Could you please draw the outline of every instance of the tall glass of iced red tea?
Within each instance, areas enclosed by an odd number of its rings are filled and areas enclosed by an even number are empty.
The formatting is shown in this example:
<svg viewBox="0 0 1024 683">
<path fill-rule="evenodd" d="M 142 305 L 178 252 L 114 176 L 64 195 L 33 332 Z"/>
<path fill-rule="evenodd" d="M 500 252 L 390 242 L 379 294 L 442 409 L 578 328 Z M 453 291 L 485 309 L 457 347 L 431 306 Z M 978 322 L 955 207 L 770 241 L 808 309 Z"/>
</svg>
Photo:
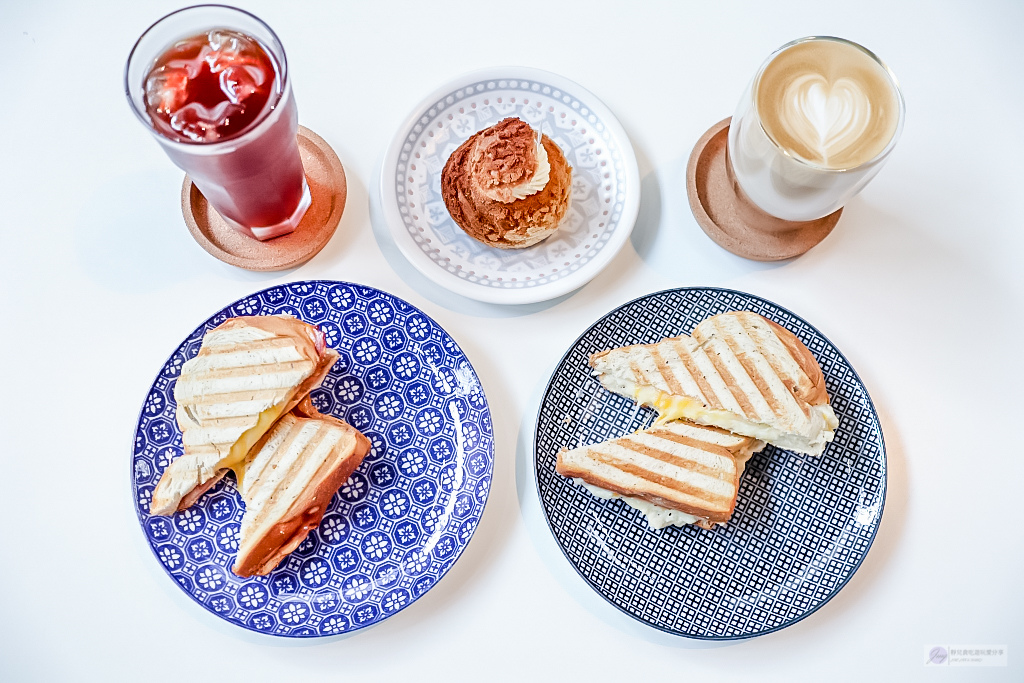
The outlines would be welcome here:
<svg viewBox="0 0 1024 683">
<path fill-rule="evenodd" d="M 221 5 L 201 5 L 178 10 L 155 22 L 139 39 L 129 57 L 125 72 L 125 91 L 134 112 L 149 129 L 174 163 L 186 172 L 214 209 L 233 227 L 262 241 L 294 231 L 310 203 L 310 194 L 302 169 L 296 137 L 298 126 L 297 111 L 288 76 L 286 55 L 278 37 L 263 21 L 245 11 Z"/>
</svg>

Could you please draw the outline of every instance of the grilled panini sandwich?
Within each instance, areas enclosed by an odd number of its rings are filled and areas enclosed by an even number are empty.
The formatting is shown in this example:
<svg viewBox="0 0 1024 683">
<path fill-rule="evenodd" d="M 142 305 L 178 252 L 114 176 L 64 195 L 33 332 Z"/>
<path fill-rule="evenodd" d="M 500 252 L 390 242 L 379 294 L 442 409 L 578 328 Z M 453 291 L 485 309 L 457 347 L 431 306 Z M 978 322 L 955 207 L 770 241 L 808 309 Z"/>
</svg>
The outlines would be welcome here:
<svg viewBox="0 0 1024 683">
<path fill-rule="evenodd" d="M 731 516 L 737 499 L 739 478 L 747 459 L 765 445 L 760 441 L 680 420 L 659 425 L 599 444 L 558 452 L 556 471 L 581 483 L 593 494 L 603 498 L 623 498 L 626 503 L 644 513 L 650 526 L 656 529 L 671 525 L 695 524 L 707 529 L 726 522 Z"/>
<path fill-rule="evenodd" d="M 370 442 L 364 435 L 343 421 L 317 413 L 307 397 L 291 412 L 280 419 L 245 458 L 240 489 L 246 508 L 241 524 L 238 555 L 233 570 L 239 576 L 265 575 L 274 569 L 285 556 L 294 550 L 321 521 L 330 499 L 359 465 L 369 450 Z"/>
<path fill-rule="evenodd" d="M 231 468 L 239 467 L 248 452 L 277 420 L 320 384 L 338 357 L 337 352 L 326 348 L 323 335 L 318 328 L 287 316 L 253 316 L 230 319 L 206 334 L 197 356 L 185 362 L 175 386 L 176 418 L 182 434 L 183 454 L 169 464 L 154 491 L 150 510 L 152 514 L 167 515 L 190 506 Z"/>
<path fill-rule="evenodd" d="M 684 418 L 702 424 L 711 425 L 797 452 L 820 456 L 839 423 L 829 403 L 822 372 L 812 354 L 791 332 L 754 313 L 737 311 L 714 316 L 701 322 L 690 336 L 682 335 L 653 344 L 626 346 L 592 355 L 589 362 L 605 388 L 659 411 L 659 423 Z"/>
</svg>

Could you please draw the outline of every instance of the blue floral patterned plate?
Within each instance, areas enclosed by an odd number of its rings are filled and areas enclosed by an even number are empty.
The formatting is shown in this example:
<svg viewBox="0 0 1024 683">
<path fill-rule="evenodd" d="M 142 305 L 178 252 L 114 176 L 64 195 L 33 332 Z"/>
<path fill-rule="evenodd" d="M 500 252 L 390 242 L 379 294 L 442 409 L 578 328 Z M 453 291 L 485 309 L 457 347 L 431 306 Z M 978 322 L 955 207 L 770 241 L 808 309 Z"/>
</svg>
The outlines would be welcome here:
<svg viewBox="0 0 1024 683">
<path fill-rule="evenodd" d="M 552 376 L 540 406 L 535 437 L 535 467 L 538 490 L 548 524 L 565 557 L 598 594 L 631 617 L 665 632 L 697 639 L 724 640 L 747 638 L 778 630 L 805 618 L 835 596 L 854 574 L 868 552 L 880 524 L 886 489 L 885 447 L 878 417 L 862 381 L 837 348 L 812 326 L 787 310 L 755 296 L 723 289 L 687 288 L 652 293 L 620 307 L 593 324 L 568 350 Z M 707 317 L 732 310 L 749 310 L 760 314 L 794 332 L 809 348 L 822 367 L 831 403 L 840 421 L 834 440 L 820 457 L 803 456 L 769 446 L 746 463 L 734 514 L 726 526 L 708 531 L 692 526 L 650 530 L 641 514 L 619 500 L 600 500 L 554 471 L 557 450 L 595 443 L 650 426 L 654 413 L 602 388 L 586 362 L 591 353 L 628 344 L 649 343 L 690 330 Z"/>
<path fill-rule="evenodd" d="M 192 599 L 224 620 L 255 632 L 288 637 L 313 637 L 341 634 L 378 623 L 414 602 L 442 578 L 467 546 L 481 517 L 488 496 L 493 468 L 493 432 L 488 404 L 476 374 L 463 351 L 436 322 L 403 300 L 373 288 L 335 281 L 309 281 L 276 286 L 237 301 L 209 318 L 180 344 L 157 375 L 139 416 L 132 460 L 132 476 L 136 511 L 145 536 L 161 565 Z M 147 514 L 152 492 L 167 464 L 181 452 L 181 435 L 175 420 L 174 384 L 184 362 L 197 354 L 204 333 L 233 316 L 284 314 L 318 325 L 341 357 L 312 399 L 318 409 L 348 421 L 372 441 L 372 452 L 333 498 L 320 526 L 267 577 L 240 578 L 229 570 L 236 556 L 238 531 L 244 509 L 231 474 L 192 507 L 167 518 Z"/>
</svg>

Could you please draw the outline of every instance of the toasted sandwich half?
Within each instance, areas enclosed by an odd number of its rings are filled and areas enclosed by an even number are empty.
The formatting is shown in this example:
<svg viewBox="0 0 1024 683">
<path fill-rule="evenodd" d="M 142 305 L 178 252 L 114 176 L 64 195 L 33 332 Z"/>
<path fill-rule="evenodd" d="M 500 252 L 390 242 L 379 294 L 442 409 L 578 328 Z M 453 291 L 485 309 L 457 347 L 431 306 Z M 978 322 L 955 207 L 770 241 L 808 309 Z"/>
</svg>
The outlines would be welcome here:
<svg viewBox="0 0 1024 683">
<path fill-rule="evenodd" d="M 564 449 L 557 454 L 556 471 L 581 483 L 594 495 L 604 498 L 622 498 L 629 505 L 644 513 L 650 526 L 656 529 L 671 525 L 696 524 L 706 529 L 727 522 L 733 512 L 738 492 L 739 478 L 747 460 L 764 446 L 763 442 L 729 433 L 716 428 L 698 425 L 680 420 L 659 425 L 602 443 L 570 450 Z"/>
<path fill-rule="evenodd" d="M 265 575 L 271 571 L 304 540 L 310 531 L 318 526 L 332 497 L 360 464 L 370 448 L 369 439 L 342 420 L 319 414 L 306 398 L 290 413 L 281 418 L 245 458 L 240 489 L 246 508 L 241 524 L 238 555 L 232 571 L 240 576 Z"/>
<path fill-rule="evenodd" d="M 658 411 L 662 422 L 684 418 L 764 441 L 785 449 L 818 456 L 833 438 L 838 421 L 829 403 L 821 368 L 809 350 L 791 332 L 754 313 L 738 311 L 717 315 L 701 322 L 690 336 L 682 335 L 653 344 L 628 346 L 593 354 L 589 361 L 605 388 Z"/>
<path fill-rule="evenodd" d="M 183 454 L 169 464 L 154 490 L 150 510 L 152 514 L 167 515 L 190 506 L 231 468 L 237 468 L 251 449 L 277 420 L 320 384 L 338 357 L 334 350 L 326 348 L 323 335 L 318 328 L 287 316 L 252 316 L 231 318 L 206 334 L 197 355 L 184 364 L 175 386 L 176 418 L 182 434 Z"/>
</svg>

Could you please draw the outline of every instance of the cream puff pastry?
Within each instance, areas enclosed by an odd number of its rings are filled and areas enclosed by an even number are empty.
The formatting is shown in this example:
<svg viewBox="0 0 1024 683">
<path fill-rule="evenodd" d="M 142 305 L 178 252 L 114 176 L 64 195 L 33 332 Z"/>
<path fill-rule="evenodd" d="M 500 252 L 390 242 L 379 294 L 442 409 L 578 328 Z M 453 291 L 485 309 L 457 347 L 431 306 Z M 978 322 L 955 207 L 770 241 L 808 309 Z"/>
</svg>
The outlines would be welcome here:
<svg viewBox="0 0 1024 683">
<path fill-rule="evenodd" d="M 559 147 L 548 137 L 536 131 L 519 118 L 508 118 L 473 135 L 450 156 L 442 172 L 441 187 L 443 200 L 454 220 L 468 235 L 487 245 L 507 249 L 530 247 L 554 233 L 565 216 L 570 202 L 572 170 Z"/>
</svg>

